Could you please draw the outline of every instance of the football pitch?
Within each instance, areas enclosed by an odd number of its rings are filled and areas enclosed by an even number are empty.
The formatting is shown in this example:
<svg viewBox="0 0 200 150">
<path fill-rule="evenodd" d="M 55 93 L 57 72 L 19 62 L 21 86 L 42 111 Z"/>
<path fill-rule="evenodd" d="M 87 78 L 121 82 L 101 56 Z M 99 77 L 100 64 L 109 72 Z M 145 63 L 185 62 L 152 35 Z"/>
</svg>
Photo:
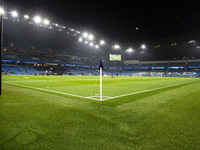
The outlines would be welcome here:
<svg viewBox="0 0 200 150">
<path fill-rule="evenodd" d="M 200 149 L 200 79 L 196 78 L 138 77 L 103 77 L 103 98 L 100 102 L 100 82 L 98 76 L 10 76 L 2 76 L 2 95 L 0 99 L 0 149 L 68 149 L 72 150 L 83 149 L 87 150 L 92 149 L 113 150 L 122 149 L 120 150 L 147 149 L 157 150 L 164 149 Z"/>
</svg>

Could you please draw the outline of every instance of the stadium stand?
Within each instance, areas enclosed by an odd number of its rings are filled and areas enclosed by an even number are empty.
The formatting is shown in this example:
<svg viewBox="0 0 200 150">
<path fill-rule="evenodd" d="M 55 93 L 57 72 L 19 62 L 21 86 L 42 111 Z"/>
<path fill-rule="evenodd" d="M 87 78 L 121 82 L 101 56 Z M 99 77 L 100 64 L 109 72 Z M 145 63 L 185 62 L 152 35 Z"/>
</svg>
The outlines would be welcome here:
<svg viewBox="0 0 200 150">
<path fill-rule="evenodd" d="M 171 44 L 172 39 L 160 39 L 156 41 L 149 41 L 148 50 L 142 51 L 139 47 L 133 54 L 129 54 L 124 50 L 119 50 L 117 51 L 112 49 L 107 45 L 105 45 L 104 49 L 95 49 L 87 44 L 78 42 L 78 34 L 71 30 L 60 28 L 52 28 L 51 26 L 47 27 L 34 25 L 34 24 L 30 22 L 11 20 L 13 19 L 5 19 L 4 24 L 4 36 L 2 54 L 2 74 L 27 75 L 42 75 L 46 74 L 69 75 L 97 75 L 99 74 L 98 70 L 99 60 L 103 58 L 104 68 L 104 76 L 148 76 L 155 77 L 153 76 L 176 77 L 200 77 L 200 56 L 197 48 L 191 46 L 188 42 L 191 38 L 200 39 L 198 34 L 174 38 L 179 43 L 175 45 Z M 109 61 L 108 58 L 109 54 L 114 54 L 116 53 L 122 55 L 122 61 Z M 153 42 L 162 43 L 158 50 Z M 196 60 L 193 58 L 195 53 Z M 167 51 L 166 55 L 162 54 Z M 189 50 L 193 52 L 188 53 Z M 186 53 L 188 57 L 185 57 Z M 139 42 L 135 44 L 138 45 Z"/>
</svg>

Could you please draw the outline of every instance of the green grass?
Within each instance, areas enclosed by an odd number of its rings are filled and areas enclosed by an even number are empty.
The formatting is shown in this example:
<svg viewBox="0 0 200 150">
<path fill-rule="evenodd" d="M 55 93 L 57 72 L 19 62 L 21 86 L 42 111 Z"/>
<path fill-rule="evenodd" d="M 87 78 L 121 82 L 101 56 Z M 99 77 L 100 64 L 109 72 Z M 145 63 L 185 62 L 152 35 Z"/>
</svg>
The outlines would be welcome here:
<svg viewBox="0 0 200 150">
<path fill-rule="evenodd" d="M 82 76 L 78 77 L 70 76 L 29 76 L 25 79 L 26 76 L 2 76 L 2 95 L 0 98 L 0 149 L 18 149 L 22 150 L 33 149 L 63 149 L 76 150 L 80 149 L 89 150 L 99 149 L 106 150 L 119 150 L 147 149 L 158 150 L 164 149 L 174 150 L 172 149 L 189 150 L 200 149 L 200 83 L 198 78 L 158 78 L 136 77 L 117 77 L 115 78 L 103 77 L 103 95 L 111 97 L 157 88 L 156 90 L 111 99 L 100 102 L 100 101 L 84 98 L 90 96 L 97 96 L 99 93 L 99 77 L 87 77 Z M 71 96 L 47 91 L 39 90 L 43 89 L 72 94 L 83 96 L 81 97 Z"/>
</svg>

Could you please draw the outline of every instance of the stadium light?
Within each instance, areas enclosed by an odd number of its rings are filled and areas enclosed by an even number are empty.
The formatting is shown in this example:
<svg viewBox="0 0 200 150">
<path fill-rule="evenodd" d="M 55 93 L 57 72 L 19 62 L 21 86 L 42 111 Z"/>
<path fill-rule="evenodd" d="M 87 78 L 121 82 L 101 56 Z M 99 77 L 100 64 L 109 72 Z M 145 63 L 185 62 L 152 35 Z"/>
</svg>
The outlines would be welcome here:
<svg viewBox="0 0 200 150">
<path fill-rule="evenodd" d="M 83 37 L 87 38 L 88 37 L 88 33 L 86 32 L 84 32 L 83 35 Z"/>
<path fill-rule="evenodd" d="M 4 14 L 5 12 L 3 8 L 0 8 L 0 14 Z"/>
<path fill-rule="evenodd" d="M 195 40 L 191 40 L 187 43 L 195 43 Z"/>
<path fill-rule="evenodd" d="M 120 46 L 117 44 L 116 44 L 112 47 L 115 49 L 120 49 Z"/>
<path fill-rule="evenodd" d="M 14 11 L 11 12 L 12 17 L 15 17 L 13 18 L 18 17 L 18 12 Z"/>
<path fill-rule="evenodd" d="M 26 19 L 29 19 L 29 16 L 28 15 L 24 15 L 25 20 Z"/>
<path fill-rule="evenodd" d="M 130 53 L 134 51 L 132 48 L 130 48 L 125 51 L 129 53 Z"/>
<path fill-rule="evenodd" d="M 79 42 L 82 42 L 84 40 L 81 38 L 79 38 Z"/>
<path fill-rule="evenodd" d="M 83 42 L 86 44 L 88 44 L 88 41 Z"/>
<path fill-rule="evenodd" d="M 41 23 L 42 20 L 40 16 L 36 16 L 32 19 L 37 23 Z"/>
<path fill-rule="evenodd" d="M 44 19 L 43 23 L 46 25 L 47 25 L 51 22 L 49 20 L 45 19 Z"/>
<path fill-rule="evenodd" d="M 99 46 L 97 45 L 94 46 L 96 47 L 94 48 L 99 49 Z"/>
<path fill-rule="evenodd" d="M 91 40 L 95 39 L 94 38 L 94 37 L 91 33 L 89 36 L 88 34 L 88 39 Z"/>
<path fill-rule="evenodd" d="M 142 49 L 146 49 L 146 45 L 142 44 L 141 47 Z"/>
<path fill-rule="evenodd" d="M 91 48 L 93 46 L 95 45 L 92 43 L 90 43 Z"/>
<path fill-rule="evenodd" d="M 104 45 L 105 43 L 105 41 L 104 40 L 100 40 L 100 45 Z"/>
</svg>

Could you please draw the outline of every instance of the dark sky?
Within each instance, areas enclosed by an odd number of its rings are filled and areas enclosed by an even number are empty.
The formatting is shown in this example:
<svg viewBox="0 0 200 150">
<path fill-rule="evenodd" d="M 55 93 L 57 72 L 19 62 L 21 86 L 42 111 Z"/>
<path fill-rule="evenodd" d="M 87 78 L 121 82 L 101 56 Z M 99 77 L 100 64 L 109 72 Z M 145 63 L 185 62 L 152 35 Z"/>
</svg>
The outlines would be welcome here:
<svg viewBox="0 0 200 150">
<path fill-rule="evenodd" d="M 82 26 L 83 28 L 90 29 L 103 35 L 106 37 L 119 42 L 143 40 L 154 39 L 173 36 L 184 34 L 192 33 L 200 31 L 200 10 L 198 7 L 198 3 L 189 1 L 183 2 L 176 2 L 171 1 L 163 2 L 164 1 L 156 2 L 135 1 L 127 0 L 61 0 L 4 0 L 5 5 L 21 6 L 25 8 L 33 10 L 33 12 L 37 12 L 37 11 L 46 13 Z"/>
</svg>

